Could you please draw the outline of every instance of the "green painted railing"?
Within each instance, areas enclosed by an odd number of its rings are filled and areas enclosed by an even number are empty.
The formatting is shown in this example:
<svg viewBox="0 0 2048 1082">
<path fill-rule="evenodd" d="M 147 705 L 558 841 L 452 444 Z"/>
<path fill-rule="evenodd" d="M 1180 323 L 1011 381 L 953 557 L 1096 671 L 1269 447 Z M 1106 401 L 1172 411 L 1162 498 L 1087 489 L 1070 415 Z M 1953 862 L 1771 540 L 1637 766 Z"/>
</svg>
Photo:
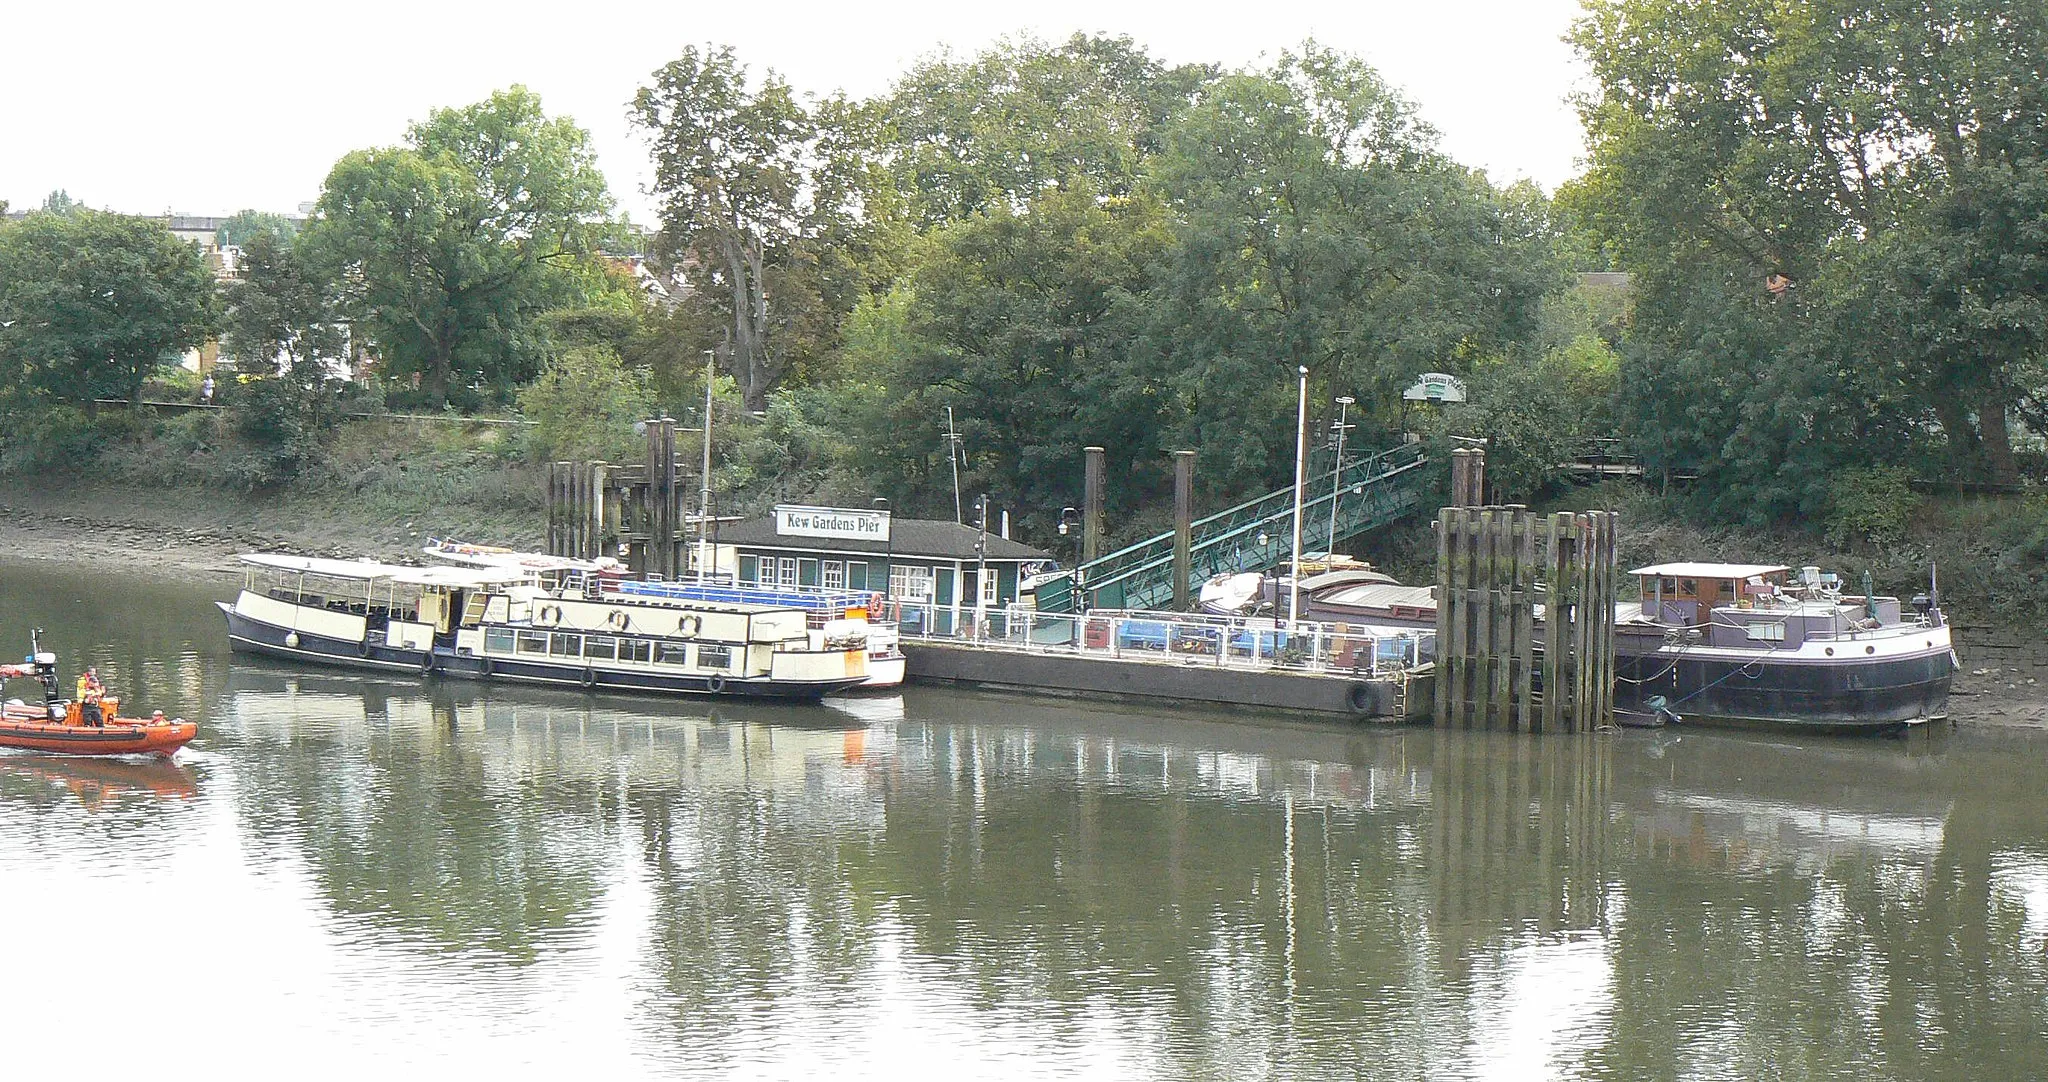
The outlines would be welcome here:
<svg viewBox="0 0 2048 1082">
<path fill-rule="evenodd" d="M 1421 482 L 1426 458 L 1419 446 L 1405 445 L 1345 463 L 1341 479 L 1326 469 L 1311 475 L 1304 484 L 1303 551 L 1326 551 L 1339 541 L 1396 520 L 1416 510 L 1422 502 Z M 1294 490 L 1289 486 L 1195 522 L 1192 526 L 1190 581 L 1192 586 L 1220 574 L 1268 569 L 1286 561 L 1291 553 Z M 1170 605 L 1173 597 L 1173 534 L 1169 531 L 1082 565 L 1075 573 L 1090 608 L 1157 609 Z M 1044 612 L 1074 611 L 1073 580 L 1065 579 L 1039 586 L 1035 604 Z M 1331 529 L 1331 500 L 1338 501 L 1334 535 Z"/>
</svg>

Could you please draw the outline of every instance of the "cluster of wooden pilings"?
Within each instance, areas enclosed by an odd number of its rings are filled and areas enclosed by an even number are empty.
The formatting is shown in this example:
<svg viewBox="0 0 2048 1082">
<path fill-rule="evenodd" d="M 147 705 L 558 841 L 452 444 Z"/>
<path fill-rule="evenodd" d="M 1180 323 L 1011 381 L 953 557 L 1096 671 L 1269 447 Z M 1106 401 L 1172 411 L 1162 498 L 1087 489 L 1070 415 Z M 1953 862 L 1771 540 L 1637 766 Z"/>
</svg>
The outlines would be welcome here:
<svg viewBox="0 0 2048 1082">
<path fill-rule="evenodd" d="M 623 548 L 628 567 L 635 573 L 676 579 L 688 569 L 686 530 L 690 521 L 679 502 L 675 420 L 664 417 L 646 421 L 647 458 L 644 464 L 615 464 L 599 461 L 561 461 L 549 463 L 546 499 L 546 543 L 549 554 L 584 559 L 618 556 Z"/>
<path fill-rule="evenodd" d="M 1438 726 L 1537 732 L 1585 732 L 1613 721 L 1614 611 L 1617 593 L 1616 515 L 1604 511 L 1535 515 L 1520 506 L 1444 507 L 1438 516 L 1437 653 L 1433 711 Z"/>
</svg>

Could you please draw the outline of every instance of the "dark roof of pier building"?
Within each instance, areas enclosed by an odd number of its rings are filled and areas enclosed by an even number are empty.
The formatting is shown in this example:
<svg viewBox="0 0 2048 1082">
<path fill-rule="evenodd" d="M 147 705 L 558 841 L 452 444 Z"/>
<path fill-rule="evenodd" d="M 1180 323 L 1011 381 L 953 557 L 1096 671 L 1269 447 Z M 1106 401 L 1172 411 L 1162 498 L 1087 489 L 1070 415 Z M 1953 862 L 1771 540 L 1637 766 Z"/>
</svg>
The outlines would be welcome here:
<svg viewBox="0 0 2048 1082">
<path fill-rule="evenodd" d="M 893 519 L 891 525 L 893 538 L 890 542 L 783 535 L 777 533 L 773 514 L 719 527 L 715 540 L 720 544 L 759 548 L 785 548 L 818 551 L 933 558 L 968 561 L 976 559 L 975 543 L 980 531 L 975 527 L 949 521 Z M 992 560 L 1051 560 L 1053 554 L 991 533 L 987 535 L 986 556 Z"/>
</svg>

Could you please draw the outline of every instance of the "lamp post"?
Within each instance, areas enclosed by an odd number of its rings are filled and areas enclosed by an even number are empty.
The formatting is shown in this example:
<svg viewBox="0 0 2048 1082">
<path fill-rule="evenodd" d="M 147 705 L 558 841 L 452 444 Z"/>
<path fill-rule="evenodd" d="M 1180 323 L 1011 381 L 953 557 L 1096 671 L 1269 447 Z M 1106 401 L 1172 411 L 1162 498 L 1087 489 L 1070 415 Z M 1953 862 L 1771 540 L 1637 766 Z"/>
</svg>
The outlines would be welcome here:
<svg viewBox="0 0 2048 1082">
<path fill-rule="evenodd" d="M 885 540 L 884 585 L 883 596 L 886 604 L 894 599 L 893 578 L 893 522 L 888 520 L 890 501 L 883 497 L 875 497 L 871 503 L 884 517 Z"/>
<path fill-rule="evenodd" d="M 951 467 L 956 512 L 955 521 L 964 524 L 959 483 L 959 463 L 961 455 L 961 438 L 955 429 L 953 408 L 950 404 L 946 406 L 948 450 Z"/>
<path fill-rule="evenodd" d="M 698 581 L 704 583 L 711 556 L 709 540 L 711 475 L 712 406 L 715 374 L 715 350 L 708 349 L 703 352 L 706 357 L 706 381 L 704 411 L 702 420 L 703 438 L 699 528 Z"/>
<path fill-rule="evenodd" d="M 1290 578 L 1288 618 L 1291 632 L 1298 619 L 1298 610 L 1302 533 L 1303 493 L 1306 450 L 1306 383 L 1309 370 L 1306 366 L 1298 366 L 1298 404 L 1293 511 L 1292 518 L 1292 565 Z"/>
<path fill-rule="evenodd" d="M 1340 407 L 1340 419 L 1332 426 L 1336 434 L 1335 451 L 1335 465 L 1333 473 L 1333 490 L 1327 551 L 1334 555 L 1338 506 L 1341 493 L 1344 440 L 1349 426 L 1346 422 L 1349 405 L 1356 401 L 1352 396 L 1340 396 L 1336 400 Z"/>
</svg>

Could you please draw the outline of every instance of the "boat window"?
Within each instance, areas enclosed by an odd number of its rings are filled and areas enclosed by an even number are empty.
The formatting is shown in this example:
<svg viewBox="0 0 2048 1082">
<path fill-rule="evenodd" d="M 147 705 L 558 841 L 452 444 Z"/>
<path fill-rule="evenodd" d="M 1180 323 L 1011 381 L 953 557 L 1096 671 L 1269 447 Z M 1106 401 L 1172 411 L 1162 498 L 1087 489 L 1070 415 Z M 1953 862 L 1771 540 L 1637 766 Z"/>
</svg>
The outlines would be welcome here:
<svg viewBox="0 0 2048 1082">
<path fill-rule="evenodd" d="M 500 653 L 511 653 L 514 649 L 514 632 L 507 628 L 487 628 L 485 632 L 485 648 L 487 652 Z"/>
<path fill-rule="evenodd" d="M 646 640 L 637 640 L 629 639 L 620 641 L 619 654 L 619 659 L 624 660 L 645 663 L 651 659 L 651 644 Z"/>
<path fill-rule="evenodd" d="M 561 656 L 579 656 L 581 652 L 581 636 L 572 634 L 554 633 L 550 635 L 549 654 Z"/>
<path fill-rule="evenodd" d="M 1753 641 L 1760 641 L 1781 642 L 1785 640 L 1786 634 L 1786 626 L 1784 622 L 1771 622 L 1746 625 L 1745 631 L 1749 639 Z"/>
<path fill-rule="evenodd" d="M 1696 599 L 1700 597 L 1697 580 L 1693 579 L 1682 579 L 1678 581 L 1678 588 L 1677 597 Z"/>
<path fill-rule="evenodd" d="M 585 638 L 583 655 L 587 658 L 600 659 L 615 659 L 617 655 L 617 639 L 605 636 L 590 636 Z"/>
<path fill-rule="evenodd" d="M 688 645 L 681 643 L 668 643 L 664 642 L 655 644 L 655 661 L 664 664 L 683 665 L 688 663 Z"/>
<path fill-rule="evenodd" d="M 728 646 L 699 645 L 697 662 L 700 668 L 725 670 L 731 668 L 731 650 Z"/>
<path fill-rule="evenodd" d="M 547 633 L 535 631 L 520 631 L 517 637 L 516 652 L 523 654 L 545 654 L 547 645 Z"/>
</svg>

